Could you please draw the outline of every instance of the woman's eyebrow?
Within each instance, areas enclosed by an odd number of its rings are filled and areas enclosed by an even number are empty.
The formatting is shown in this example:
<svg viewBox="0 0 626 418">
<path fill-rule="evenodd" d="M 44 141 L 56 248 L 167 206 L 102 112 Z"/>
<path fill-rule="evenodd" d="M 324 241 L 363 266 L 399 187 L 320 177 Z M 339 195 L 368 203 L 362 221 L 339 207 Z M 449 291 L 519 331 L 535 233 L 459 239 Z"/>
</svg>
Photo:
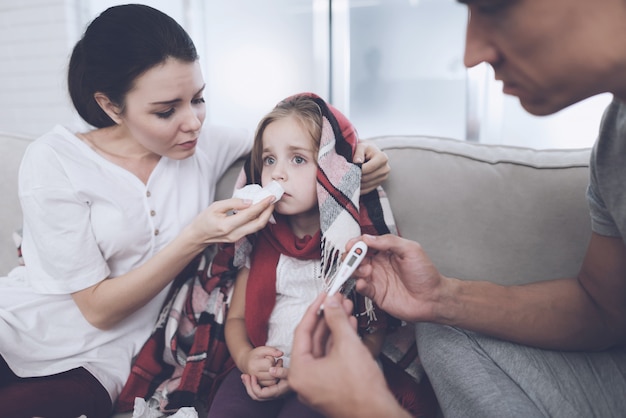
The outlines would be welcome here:
<svg viewBox="0 0 626 418">
<path fill-rule="evenodd" d="M 182 99 L 181 98 L 177 98 L 175 99 L 155 102 L 149 103 L 152 105 L 168 105 L 177 103 L 182 101 Z M 201 92 L 202 93 L 206 86 L 206 84 L 202 84 L 204 85 L 194 94 L 194 97 L 198 96 Z"/>
</svg>

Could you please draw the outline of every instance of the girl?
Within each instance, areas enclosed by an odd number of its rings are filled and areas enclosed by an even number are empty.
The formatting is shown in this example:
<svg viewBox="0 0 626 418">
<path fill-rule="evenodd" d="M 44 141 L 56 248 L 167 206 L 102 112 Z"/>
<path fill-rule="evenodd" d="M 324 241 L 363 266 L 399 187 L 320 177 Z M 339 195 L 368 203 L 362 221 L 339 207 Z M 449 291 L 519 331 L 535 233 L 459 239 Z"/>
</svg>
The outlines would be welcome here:
<svg viewBox="0 0 626 418">
<path fill-rule="evenodd" d="M 359 211 L 360 167 L 351 162 L 357 140 L 356 133 L 347 118 L 314 94 L 299 94 L 282 102 L 259 123 L 248 168 L 250 182 L 266 185 L 273 181 L 279 182 L 284 190 L 283 196 L 275 205 L 275 223 L 270 223 L 258 234 L 248 264 L 239 271 L 226 323 L 225 336 L 230 353 L 237 367 L 224 380 L 211 407 L 209 417 L 287 416 L 316 417 L 321 416 L 299 402 L 295 393 L 291 392 L 286 379 L 275 379 L 270 374 L 269 369 L 276 366 L 288 368 L 293 332 L 308 305 L 320 293 L 328 288 L 330 278 L 340 260 L 347 240 L 365 231 L 378 234 L 391 232 L 385 223 L 379 191 L 373 191 L 362 198 L 369 203 Z M 380 353 L 386 328 L 386 316 L 361 297 L 351 294 L 357 300 L 355 312 L 360 318 L 362 339 L 374 358 Z M 368 217 L 372 212 L 381 215 L 373 219 Z M 246 248 L 247 240 L 239 249 Z"/>
</svg>

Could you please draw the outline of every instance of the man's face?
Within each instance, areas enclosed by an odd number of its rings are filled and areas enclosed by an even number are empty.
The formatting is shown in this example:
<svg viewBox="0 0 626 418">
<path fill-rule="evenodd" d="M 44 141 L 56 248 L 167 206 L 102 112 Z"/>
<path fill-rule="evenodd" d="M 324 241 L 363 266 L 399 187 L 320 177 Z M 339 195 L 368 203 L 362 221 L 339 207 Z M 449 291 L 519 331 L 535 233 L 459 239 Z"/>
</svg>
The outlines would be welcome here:
<svg viewBox="0 0 626 418">
<path fill-rule="evenodd" d="M 531 113 L 541 115 L 553 113 L 569 105 L 593 95 L 608 91 L 618 94 L 618 90 L 624 89 L 623 80 L 616 80 L 616 74 L 624 73 L 620 56 L 616 56 L 615 50 L 621 51 L 623 47 L 616 48 L 617 43 L 623 43 L 626 27 L 626 1 L 619 0 L 458 0 L 468 6 L 469 14 L 464 61 L 468 68 L 485 61 L 493 67 L 496 79 L 502 80 L 504 93 L 519 97 L 522 106 Z"/>
</svg>

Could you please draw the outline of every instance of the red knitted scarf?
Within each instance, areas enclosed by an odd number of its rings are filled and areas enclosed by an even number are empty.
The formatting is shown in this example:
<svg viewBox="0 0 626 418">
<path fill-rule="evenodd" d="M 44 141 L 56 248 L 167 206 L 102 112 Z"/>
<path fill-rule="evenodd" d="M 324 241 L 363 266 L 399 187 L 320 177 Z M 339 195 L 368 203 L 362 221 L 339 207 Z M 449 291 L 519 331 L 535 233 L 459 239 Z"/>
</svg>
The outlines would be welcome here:
<svg viewBox="0 0 626 418">
<path fill-rule="evenodd" d="M 251 342 L 255 346 L 261 346 L 267 342 L 268 322 L 276 301 L 276 268 L 281 254 L 304 260 L 319 260 L 321 252 L 320 235 L 319 230 L 313 237 L 307 236 L 301 239 L 294 235 L 285 218 L 281 216 L 276 216 L 276 224 L 270 224 L 259 233 L 251 259 L 250 274 L 248 279 L 246 293 L 246 311 L 245 320 L 247 332 Z"/>
</svg>

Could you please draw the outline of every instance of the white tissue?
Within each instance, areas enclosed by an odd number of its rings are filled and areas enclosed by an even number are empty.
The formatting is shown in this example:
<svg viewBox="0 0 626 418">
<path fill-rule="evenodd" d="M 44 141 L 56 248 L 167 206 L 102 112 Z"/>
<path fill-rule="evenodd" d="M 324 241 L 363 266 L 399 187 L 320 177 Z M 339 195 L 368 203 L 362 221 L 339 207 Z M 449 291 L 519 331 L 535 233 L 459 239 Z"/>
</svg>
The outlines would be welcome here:
<svg viewBox="0 0 626 418">
<path fill-rule="evenodd" d="M 253 184 L 247 185 L 242 188 L 234 191 L 233 197 L 243 199 L 250 199 L 254 205 L 269 196 L 274 196 L 276 201 L 280 200 L 284 192 L 284 190 L 278 182 L 273 181 L 263 188 L 257 184 Z"/>
<path fill-rule="evenodd" d="M 151 408 L 146 401 L 142 398 L 135 398 L 134 407 L 132 418 L 156 418 L 165 417 L 166 415 L 157 409 Z M 198 418 L 198 414 L 195 408 L 191 407 L 184 407 L 179 409 L 175 414 L 167 416 L 171 418 Z"/>
</svg>

